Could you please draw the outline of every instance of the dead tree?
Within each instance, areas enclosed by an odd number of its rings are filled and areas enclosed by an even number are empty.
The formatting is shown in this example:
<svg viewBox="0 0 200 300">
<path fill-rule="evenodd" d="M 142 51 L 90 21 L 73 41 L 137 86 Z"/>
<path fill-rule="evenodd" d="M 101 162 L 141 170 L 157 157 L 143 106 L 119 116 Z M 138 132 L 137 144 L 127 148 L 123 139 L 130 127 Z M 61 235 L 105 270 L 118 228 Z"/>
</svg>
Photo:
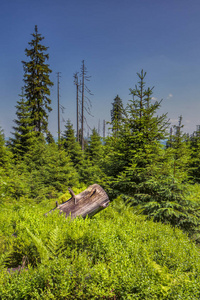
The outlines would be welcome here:
<svg viewBox="0 0 200 300">
<path fill-rule="evenodd" d="M 79 142 L 79 86 L 78 77 L 78 73 L 77 71 L 74 75 L 74 83 L 76 86 L 76 118 L 77 120 L 76 119 L 77 123 L 77 142 Z"/>
<path fill-rule="evenodd" d="M 59 88 L 60 80 L 59 82 L 60 76 L 60 72 L 57 72 L 57 92 L 58 108 L 58 143 L 60 148 L 60 99 Z"/>
<path fill-rule="evenodd" d="M 89 81 L 91 76 L 88 76 L 87 73 L 87 69 L 83 60 L 82 62 L 81 71 L 82 80 L 81 87 L 82 100 L 81 101 L 81 147 L 83 151 L 84 149 L 84 126 L 85 116 L 84 112 L 86 111 L 90 116 L 91 114 L 91 102 L 89 98 L 85 95 L 85 92 L 90 95 L 93 95 L 90 90 L 85 83 L 85 81 Z"/>
<path fill-rule="evenodd" d="M 70 195 L 71 193 L 71 198 L 65 202 L 59 205 L 56 202 L 56 207 L 49 212 L 51 212 L 55 210 L 60 210 L 60 213 L 64 213 L 66 217 L 70 215 L 72 219 L 78 216 L 82 216 L 84 218 L 87 216 L 91 217 L 93 215 L 105 208 L 108 207 L 109 203 L 110 202 L 107 194 L 103 188 L 99 185 L 98 184 L 94 184 L 90 186 L 85 190 L 77 195 L 76 196 L 71 188 L 69 188 Z M 46 215 L 49 213 L 45 214 Z"/>
</svg>

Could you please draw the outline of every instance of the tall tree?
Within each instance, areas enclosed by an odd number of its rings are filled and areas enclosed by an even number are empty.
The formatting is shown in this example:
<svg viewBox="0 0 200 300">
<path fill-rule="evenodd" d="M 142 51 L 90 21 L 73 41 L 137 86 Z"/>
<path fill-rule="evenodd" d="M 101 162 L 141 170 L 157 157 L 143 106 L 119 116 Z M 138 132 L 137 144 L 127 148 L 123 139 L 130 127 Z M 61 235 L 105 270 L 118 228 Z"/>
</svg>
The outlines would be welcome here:
<svg viewBox="0 0 200 300">
<path fill-rule="evenodd" d="M 48 64 L 44 63 L 49 59 L 49 54 L 45 53 L 49 48 L 41 44 L 41 42 L 44 38 L 38 32 L 37 26 L 35 26 L 35 32 L 32 34 L 33 38 L 29 44 L 31 49 L 25 49 L 26 56 L 30 59 L 27 61 L 22 61 L 24 69 L 25 95 L 30 109 L 31 115 L 31 119 L 33 120 L 34 130 L 40 132 L 46 132 L 48 124 L 48 113 L 52 110 L 50 106 L 51 102 L 50 97 L 50 87 L 53 86 L 53 82 L 50 79 L 50 73 L 52 72 Z"/>
</svg>

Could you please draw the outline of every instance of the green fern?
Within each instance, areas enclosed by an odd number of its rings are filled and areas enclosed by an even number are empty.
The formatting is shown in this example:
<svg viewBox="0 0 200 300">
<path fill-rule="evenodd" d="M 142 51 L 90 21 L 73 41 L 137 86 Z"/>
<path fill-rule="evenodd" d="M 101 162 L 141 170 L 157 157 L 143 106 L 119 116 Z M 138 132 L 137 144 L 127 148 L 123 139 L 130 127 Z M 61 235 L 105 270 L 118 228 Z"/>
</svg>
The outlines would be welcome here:
<svg viewBox="0 0 200 300">
<path fill-rule="evenodd" d="M 63 255 L 66 249 L 65 242 L 63 236 L 61 236 L 59 227 L 57 225 L 54 230 L 50 233 L 46 243 L 44 243 L 40 237 L 38 237 L 34 234 L 27 228 L 26 229 L 27 232 L 32 239 L 32 241 L 37 249 L 38 254 L 40 259 L 43 264 L 47 263 L 50 259 L 54 259 L 55 257 L 59 257 Z"/>
<path fill-rule="evenodd" d="M 27 227 L 26 230 L 29 235 L 32 239 L 33 242 L 37 249 L 38 254 L 40 258 L 41 262 L 45 264 L 49 259 L 50 257 L 50 253 L 48 249 L 44 244 L 42 240 L 31 232 Z"/>
<path fill-rule="evenodd" d="M 6 252 L 1 254 L 0 257 L 0 269 L 2 269 L 6 267 L 10 266 L 12 259 L 12 251 L 8 251 Z"/>
<path fill-rule="evenodd" d="M 64 243 L 64 239 L 63 236 L 60 236 L 60 230 L 58 226 L 56 226 L 54 230 L 50 233 L 49 240 L 48 245 L 47 243 L 47 248 L 50 254 L 50 258 L 58 257 L 62 255 L 64 252 L 66 248 Z"/>
</svg>

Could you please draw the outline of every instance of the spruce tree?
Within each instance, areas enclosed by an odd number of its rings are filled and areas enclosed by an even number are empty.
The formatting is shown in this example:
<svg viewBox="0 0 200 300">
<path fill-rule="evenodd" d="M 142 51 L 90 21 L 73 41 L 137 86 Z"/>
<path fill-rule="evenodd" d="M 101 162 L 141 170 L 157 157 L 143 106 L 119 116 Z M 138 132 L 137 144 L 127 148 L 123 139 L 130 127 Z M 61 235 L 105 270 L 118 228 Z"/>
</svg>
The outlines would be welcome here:
<svg viewBox="0 0 200 300">
<path fill-rule="evenodd" d="M 29 43 L 30 49 L 25 48 L 25 53 L 29 60 L 27 61 L 22 61 L 24 69 L 25 94 L 31 114 L 31 119 L 33 120 L 34 130 L 38 132 L 46 132 L 48 124 L 48 113 L 52 110 L 50 106 L 51 102 L 50 97 L 50 88 L 53 84 L 50 79 L 50 73 L 52 72 L 48 64 L 44 63 L 49 59 L 49 54 L 45 53 L 49 48 L 41 44 L 41 42 L 44 38 L 38 32 L 37 26 L 35 26 L 35 32 L 32 34 L 33 38 Z"/>
<path fill-rule="evenodd" d="M 65 150 L 66 150 L 75 166 L 76 166 L 80 163 L 83 158 L 83 153 L 82 153 L 80 144 L 76 141 L 75 132 L 73 128 L 73 126 L 70 120 L 68 119 L 66 124 L 65 126 L 65 130 L 61 138 L 61 141 Z"/>
<path fill-rule="evenodd" d="M 131 134 L 134 140 L 136 139 L 140 146 L 147 144 L 154 143 L 155 141 L 159 141 L 166 138 L 166 130 L 169 124 L 167 118 L 167 114 L 163 114 L 158 117 L 157 112 L 161 105 L 162 100 L 158 102 L 158 101 L 153 102 L 152 97 L 153 91 L 153 87 L 145 89 L 145 84 L 144 80 L 147 73 L 142 70 L 141 73 L 137 73 L 139 78 L 138 87 L 136 84 L 135 89 L 130 89 L 131 95 L 133 96 L 133 100 L 130 100 L 127 108 L 128 118 L 126 126 Z"/>
<path fill-rule="evenodd" d="M 144 79 L 146 74 L 142 69 L 141 73 L 137 73 L 139 78 L 138 87 L 136 84 L 135 89 L 130 89 L 131 95 L 134 97 L 129 102 L 125 110 L 125 117 L 118 133 L 118 141 L 115 146 L 115 150 L 112 156 L 113 161 L 112 165 L 113 177 L 119 176 L 121 172 L 125 172 L 126 176 L 128 171 L 133 172 L 139 181 L 144 180 L 139 176 L 146 177 L 145 173 L 149 172 L 152 173 L 154 169 L 152 167 L 155 163 L 161 149 L 161 145 L 160 140 L 165 139 L 167 132 L 168 125 L 167 114 L 157 115 L 158 110 L 161 106 L 161 102 L 155 102 L 152 100 L 153 88 L 145 88 L 145 84 Z M 148 168 L 147 166 L 152 166 Z"/>
<path fill-rule="evenodd" d="M 200 183 L 200 131 L 198 127 L 196 131 L 191 135 L 190 140 L 191 157 L 190 164 L 190 169 L 189 171 L 192 178 L 194 182 Z"/>
<path fill-rule="evenodd" d="M 182 123 L 182 116 L 179 116 L 178 125 L 173 125 L 174 132 L 174 134 L 172 130 L 171 133 L 170 138 L 167 144 L 167 150 L 166 150 L 172 158 L 171 157 L 172 167 L 172 176 L 175 178 L 173 179 L 177 179 L 181 182 L 188 180 L 188 175 L 190 167 L 191 157 L 190 145 L 188 141 L 187 136 L 182 130 L 184 126 Z"/>
<path fill-rule="evenodd" d="M 17 103 L 16 107 L 17 109 L 16 113 L 17 117 L 14 121 L 16 125 L 17 126 L 13 126 L 14 131 L 13 135 L 15 137 L 10 139 L 10 144 L 9 144 L 15 156 L 22 156 L 28 151 L 30 146 L 33 141 L 33 137 L 35 136 L 33 121 L 31 118 L 31 113 L 29 110 L 29 106 L 27 105 L 27 101 L 25 101 L 24 96 L 23 87 L 22 90 L 22 94 L 18 96 L 22 97 L 21 98 Z"/>
<path fill-rule="evenodd" d="M 100 162 L 100 160 L 102 156 L 102 145 L 101 138 L 98 133 L 96 129 L 94 128 L 93 127 L 92 133 L 89 140 L 86 150 L 86 154 L 87 156 L 93 164 L 93 165 L 101 163 Z"/>
<path fill-rule="evenodd" d="M 0 126 L 0 168 L 2 172 L 3 168 L 7 168 L 10 162 L 11 157 L 11 153 L 10 153 L 5 145 L 5 138 L 4 133 L 2 128 Z"/>
<path fill-rule="evenodd" d="M 70 158 L 63 149 L 58 150 L 58 145 L 55 143 L 46 144 L 44 137 L 41 135 L 35 138 L 35 142 L 34 142 L 29 150 L 24 156 L 24 163 L 26 166 L 26 170 L 29 175 L 27 179 L 30 190 L 31 197 L 39 197 L 39 198 L 49 194 L 52 191 L 66 191 L 67 187 L 75 185 L 78 183 L 78 175 L 72 163 Z"/>
<path fill-rule="evenodd" d="M 178 226 L 191 233 L 199 226 L 198 215 L 195 211 L 197 207 L 190 201 L 186 200 L 186 189 L 181 183 L 184 170 L 178 169 L 181 176 L 174 176 L 169 157 L 161 143 L 161 140 L 166 139 L 168 126 L 167 114 L 157 115 L 161 102 L 153 102 L 152 97 L 153 88 L 145 88 L 145 84 L 144 79 L 146 75 L 143 71 L 138 74 L 139 80 L 139 85 L 132 89 L 133 100 L 130 101 L 126 109 L 127 118 L 122 125 L 119 132 L 119 137 L 113 153 L 107 154 L 108 160 L 107 168 L 111 181 L 111 190 L 114 195 L 119 194 L 123 194 L 124 199 L 128 200 L 134 205 L 140 205 L 144 213 L 156 221 L 160 221 L 172 224 L 174 226 Z M 172 144 L 175 148 L 173 154 L 176 160 L 185 159 L 186 149 L 182 149 L 182 134 L 180 130 L 181 126 L 181 119 L 176 130 L 176 140 Z"/>
<path fill-rule="evenodd" d="M 124 110 L 123 103 L 120 97 L 118 95 L 114 98 L 114 102 L 112 103 L 111 116 L 111 120 L 112 130 L 115 137 L 117 137 L 120 127 L 121 126 L 124 115 Z"/>
<path fill-rule="evenodd" d="M 46 142 L 49 144 L 55 143 L 53 136 L 50 131 L 47 131 L 46 138 Z"/>
</svg>

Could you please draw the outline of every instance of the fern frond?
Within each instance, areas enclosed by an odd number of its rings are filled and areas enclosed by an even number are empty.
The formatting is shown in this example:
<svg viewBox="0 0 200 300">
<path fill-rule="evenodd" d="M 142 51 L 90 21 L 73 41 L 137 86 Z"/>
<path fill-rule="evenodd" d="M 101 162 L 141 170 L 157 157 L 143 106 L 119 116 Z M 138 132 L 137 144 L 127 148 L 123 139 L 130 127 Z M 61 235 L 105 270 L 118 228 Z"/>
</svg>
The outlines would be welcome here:
<svg viewBox="0 0 200 300">
<path fill-rule="evenodd" d="M 42 240 L 36 236 L 27 228 L 26 229 L 26 230 L 29 235 L 32 239 L 33 242 L 37 249 L 38 254 L 42 263 L 46 263 L 49 259 L 50 258 L 50 254 L 47 248 L 44 244 Z"/>
<path fill-rule="evenodd" d="M 64 251 L 65 249 L 64 243 L 64 239 L 63 236 L 60 236 L 60 230 L 57 225 L 55 228 L 50 234 L 49 243 L 48 241 L 47 248 L 51 258 L 60 256 Z"/>
<path fill-rule="evenodd" d="M 0 269 L 2 269 L 10 265 L 10 261 L 12 260 L 12 253 L 11 251 L 7 251 L 7 252 L 1 254 L 0 257 Z"/>
</svg>

